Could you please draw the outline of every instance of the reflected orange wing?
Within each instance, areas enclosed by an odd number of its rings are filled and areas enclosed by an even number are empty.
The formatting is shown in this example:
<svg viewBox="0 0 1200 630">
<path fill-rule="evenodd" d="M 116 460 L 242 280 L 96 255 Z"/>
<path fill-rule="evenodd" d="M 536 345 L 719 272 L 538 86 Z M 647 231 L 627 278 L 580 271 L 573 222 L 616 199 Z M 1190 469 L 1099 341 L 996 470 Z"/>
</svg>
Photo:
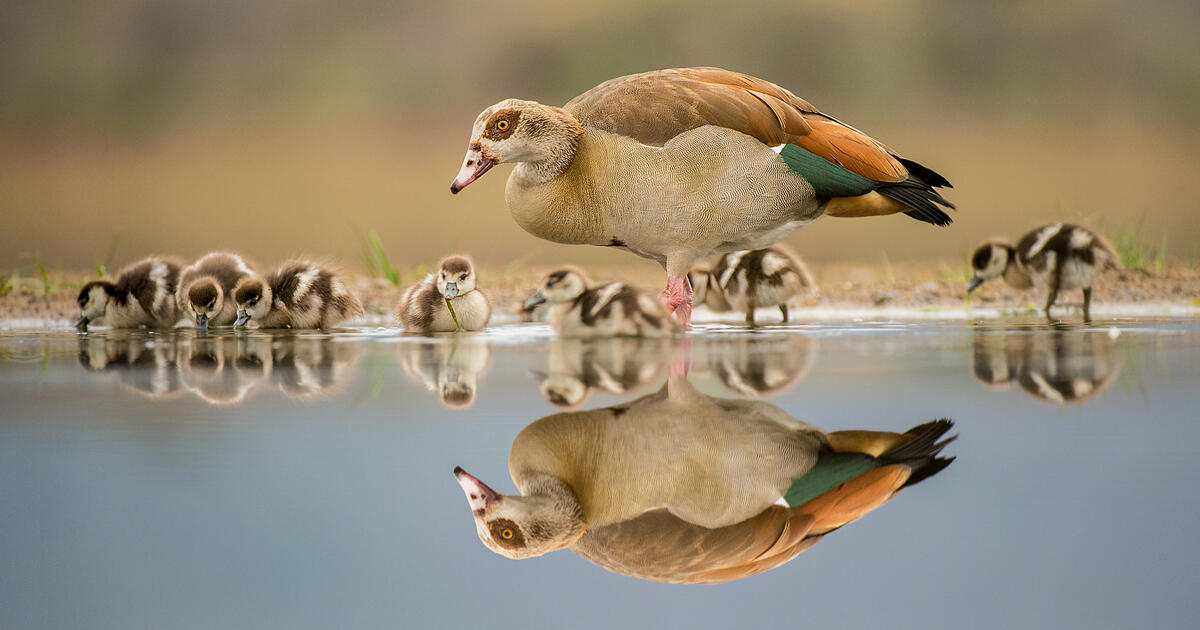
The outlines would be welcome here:
<svg viewBox="0 0 1200 630">
<path fill-rule="evenodd" d="M 860 175 L 879 181 L 898 182 L 906 179 L 908 172 L 887 147 L 855 129 L 819 112 L 815 107 L 778 85 L 747 75 L 716 68 L 701 67 L 660 70 L 612 79 L 572 99 L 563 107 L 586 126 L 630 137 L 644 144 L 660 146 L 682 133 L 705 125 L 713 125 L 737 130 L 772 146 L 788 143 L 795 144 Z"/>
</svg>

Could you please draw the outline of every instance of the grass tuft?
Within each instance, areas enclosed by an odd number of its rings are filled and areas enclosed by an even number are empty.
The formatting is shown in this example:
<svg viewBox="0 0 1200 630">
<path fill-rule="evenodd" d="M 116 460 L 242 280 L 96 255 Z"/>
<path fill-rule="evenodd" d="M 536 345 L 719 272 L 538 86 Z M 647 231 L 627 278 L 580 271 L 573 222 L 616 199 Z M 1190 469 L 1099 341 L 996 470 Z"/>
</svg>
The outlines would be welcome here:
<svg viewBox="0 0 1200 630">
<path fill-rule="evenodd" d="M 1164 232 L 1158 245 L 1151 244 L 1150 240 L 1144 233 L 1143 226 L 1144 216 L 1133 225 L 1114 231 L 1111 241 L 1121 263 L 1126 269 L 1135 270 L 1150 271 L 1156 273 L 1160 273 L 1166 268 L 1167 236 Z"/>
<path fill-rule="evenodd" d="M 50 279 L 48 271 L 42 261 L 39 258 L 34 261 L 39 272 L 42 283 L 43 289 L 45 293 L 50 293 L 53 287 L 53 285 Z"/>
<path fill-rule="evenodd" d="M 400 286 L 402 279 L 402 273 L 391 263 L 377 231 L 373 229 L 363 230 L 355 226 L 355 231 L 359 234 L 361 245 L 361 253 L 363 261 L 369 275 L 373 277 L 382 277 L 394 286 Z"/>
<path fill-rule="evenodd" d="M 883 265 L 884 273 L 884 280 L 887 285 L 895 285 L 895 275 L 888 256 L 885 250 L 880 250 L 880 254 L 881 264 Z"/>
</svg>

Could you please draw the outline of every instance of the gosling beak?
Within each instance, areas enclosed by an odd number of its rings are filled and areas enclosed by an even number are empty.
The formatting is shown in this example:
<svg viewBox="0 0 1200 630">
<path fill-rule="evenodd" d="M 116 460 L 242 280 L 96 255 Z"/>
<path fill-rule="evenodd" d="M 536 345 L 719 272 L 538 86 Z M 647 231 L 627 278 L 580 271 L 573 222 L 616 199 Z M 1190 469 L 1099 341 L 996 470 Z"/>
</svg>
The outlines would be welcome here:
<svg viewBox="0 0 1200 630">
<path fill-rule="evenodd" d="M 456 297 L 459 293 L 458 286 L 456 282 L 448 282 L 446 285 L 446 289 L 444 295 L 446 299 L 452 299 Z"/>
<path fill-rule="evenodd" d="M 208 315 L 203 313 L 196 316 L 196 324 L 197 328 L 202 329 L 207 329 L 209 321 Z"/>
<path fill-rule="evenodd" d="M 984 282 L 982 279 L 977 276 L 973 276 L 968 283 L 967 288 L 967 293 L 970 293 Z"/>
<path fill-rule="evenodd" d="M 453 474 L 465 493 L 474 514 L 481 516 L 487 513 L 488 509 L 501 499 L 501 495 L 472 475 L 468 473 L 460 467 L 455 467 Z"/>
<path fill-rule="evenodd" d="M 87 328 L 89 323 L 89 319 L 85 316 L 81 316 L 74 324 L 75 329 L 80 332 L 87 332 Z"/>
<path fill-rule="evenodd" d="M 531 310 L 541 304 L 545 303 L 546 299 L 542 292 L 538 291 L 526 299 L 523 304 L 523 309 L 527 311 Z"/>
<path fill-rule="evenodd" d="M 251 317 L 245 309 L 242 309 L 237 312 L 237 316 L 235 322 L 235 326 L 239 327 L 243 327 L 250 321 Z"/>
<path fill-rule="evenodd" d="M 497 162 L 495 158 L 486 154 L 479 144 L 473 143 L 468 149 L 462 166 L 458 174 L 452 183 L 450 190 L 454 195 L 487 172 Z"/>
</svg>

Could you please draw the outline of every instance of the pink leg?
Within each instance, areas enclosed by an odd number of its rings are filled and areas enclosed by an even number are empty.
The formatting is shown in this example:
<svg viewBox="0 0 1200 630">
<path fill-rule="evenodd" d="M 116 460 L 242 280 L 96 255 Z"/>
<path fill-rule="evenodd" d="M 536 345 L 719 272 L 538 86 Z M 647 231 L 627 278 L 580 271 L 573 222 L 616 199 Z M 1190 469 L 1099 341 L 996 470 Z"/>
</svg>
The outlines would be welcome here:
<svg viewBox="0 0 1200 630">
<path fill-rule="evenodd" d="M 685 326 L 689 325 L 693 302 L 693 290 L 686 275 L 681 276 L 669 276 L 666 288 L 660 294 L 660 298 L 670 311 L 674 312 L 678 321 Z"/>
</svg>

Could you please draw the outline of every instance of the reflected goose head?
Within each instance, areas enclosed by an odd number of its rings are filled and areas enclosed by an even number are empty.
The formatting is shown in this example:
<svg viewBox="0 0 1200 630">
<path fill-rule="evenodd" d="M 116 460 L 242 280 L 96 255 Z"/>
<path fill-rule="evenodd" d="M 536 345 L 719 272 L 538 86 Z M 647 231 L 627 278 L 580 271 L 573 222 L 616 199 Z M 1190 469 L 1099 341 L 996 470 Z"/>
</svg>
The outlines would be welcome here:
<svg viewBox="0 0 1200 630">
<path fill-rule="evenodd" d="M 501 495 L 478 479 L 457 466 L 453 474 L 462 488 L 472 510 L 479 538 L 491 550 L 510 559 L 521 559 L 534 557 L 569 546 L 583 536 L 587 529 L 579 504 L 572 493 L 562 482 L 544 475 L 530 487 L 528 495 Z"/>
</svg>

